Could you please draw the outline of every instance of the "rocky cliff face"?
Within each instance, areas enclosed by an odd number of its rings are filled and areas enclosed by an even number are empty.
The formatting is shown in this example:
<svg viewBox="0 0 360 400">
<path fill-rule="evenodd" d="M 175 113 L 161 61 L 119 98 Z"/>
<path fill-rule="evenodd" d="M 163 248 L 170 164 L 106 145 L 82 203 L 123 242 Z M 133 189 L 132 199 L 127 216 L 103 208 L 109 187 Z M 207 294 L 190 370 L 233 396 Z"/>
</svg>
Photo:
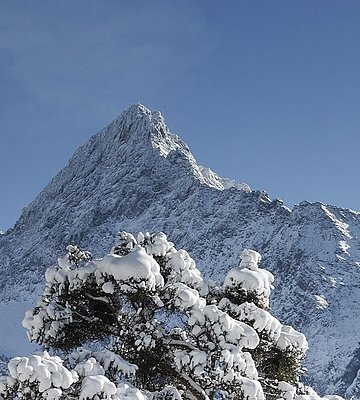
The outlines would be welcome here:
<svg viewBox="0 0 360 400">
<path fill-rule="evenodd" d="M 358 331 L 360 327 L 360 213 L 317 203 L 303 202 L 291 211 L 278 200 L 273 201 L 263 192 L 253 192 L 247 185 L 220 178 L 210 170 L 199 166 L 187 146 L 177 136 L 170 133 L 160 113 L 152 112 L 140 105 L 134 105 L 76 151 L 67 165 L 23 212 L 15 226 L 0 237 L 0 353 L 12 356 L 27 350 L 26 340 L 18 337 L 23 311 L 34 304 L 35 299 L 42 290 L 44 272 L 65 250 L 66 244 L 75 243 L 89 250 L 96 256 L 108 251 L 115 241 L 117 231 L 164 231 L 177 247 L 188 250 L 206 277 L 221 281 L 229 268 L 237 264 L 240 250 L 251 247 L 263 254 L 263 265 L 274 273 L 276 278 L 272 301 L 272 312 L 282 321 L 293 325 L 307 335 L 311 346 L 307 362 L 311 383 L 322 393 L 335 392 L 360 398 L 357 374 L 360 368 L 360 349 Z"/>
</svg>

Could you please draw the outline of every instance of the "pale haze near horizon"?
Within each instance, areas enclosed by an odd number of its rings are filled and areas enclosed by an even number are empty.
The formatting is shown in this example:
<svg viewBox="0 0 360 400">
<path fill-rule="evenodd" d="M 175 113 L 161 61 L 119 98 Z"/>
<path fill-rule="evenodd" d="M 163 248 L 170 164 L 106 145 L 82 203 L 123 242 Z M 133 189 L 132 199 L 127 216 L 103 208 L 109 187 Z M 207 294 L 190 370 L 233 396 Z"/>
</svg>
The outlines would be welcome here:
<svg viewBox="0 0 360 400">
<path fill-rule="evenodd" d="M 106 1 L 49 2 L 2 1 L 0 5 L 0 161 L 0 229 L 6 230 L 15 223 L 23 207 L 30 203 L 64 165 L 77 148 L 131 104 L 140 102 L 149 108 L 162 112 L 171 130 L 187 143 L 200 164 L 207 166 L 223 176 L 248 183 L 253 190 L 266 190 L 272 198 L 279 197 L 290 207 L 304 200 L 317 201 L 360 210 L 359 168 L 360 84 L 360 4 L 356 1 L 345 2 L 328 0 L 295 2 L 235 1 L 220 2 L 210 1 L 182 2 L 160 1 Z"/>
</svg>

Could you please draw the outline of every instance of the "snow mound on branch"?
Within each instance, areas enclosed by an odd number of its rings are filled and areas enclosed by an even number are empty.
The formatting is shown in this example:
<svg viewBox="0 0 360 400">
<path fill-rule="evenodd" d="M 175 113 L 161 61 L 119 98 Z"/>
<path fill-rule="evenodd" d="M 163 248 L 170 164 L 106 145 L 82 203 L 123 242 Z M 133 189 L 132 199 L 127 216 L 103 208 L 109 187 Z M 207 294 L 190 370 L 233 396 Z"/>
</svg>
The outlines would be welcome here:
<svg viewBox="0 0 360 400">
<path fill-rule="evenodd" d="M 130 289 L 124 282 L 130 282 L 133 284 L 138 284 L 142 287 L 152 291 L 163 286 L 164 282 L 159 266 L 153 257 L 149 256 L 141 246 L 136 245 L 134 249 L 128 254 L 124 256 L 120 256 L 115 254 L 109 254 L 99 260 L 90 263 L 83 267 L 72 270 L 68 268 L 63 268 L 64 263 L 61 261 L 59 264 L 61 268 L 48 268 L 45 274 L 47 284 L 59 283 L 59 292 L 60 294 L 67 285 L 74 290 L 81 287 L 89 278 L 95 275 L 99 281 L 104 276 L 110 277 L 119 282 L 123 282 L 122 289 Z M 103 287 L 104 293 L 113 293 L 114 287 L 109 283 L 104 283 Z"/>
<path fill-rule="evenodd" d="M 196 267 L 195 261 L 191 257 L 187 251 L 183 250 L 179 250 L 169 254 L 169 258 L 168 265 L 170 269 L 170 274 L 168 278 L 169 282 L 175 281 L 179 281 L 179 280 L 185 284 L 202 292 L 205 290 L 205 284 L 200 271 Z"/>
<path fill-rule="evenodd" d="M 77 374 L 68 370 L 68 369 L 63 366 L 63 361 L 58 357 L 52 357 L 45 351 L 42 355 L 32 355 L 29 357 L 17 357 L 10 360 L 8 367 L 11 378 L 19 380 L 21 382 L 29 381 L 30 382 L 35 382 L 38 386 L 38 390 L 42 393 L 53 387 L 60 390 L 69 388 L 72 384 L 78 380 Z"/>
<path fill-rule="evenodd" d="M 249 249 L 244 249 L 241 254 L 240 257 L 241 261 L 240 264 L 240 268 L 246 268 L 252 270 L 258 270 L 258 264 L 260 263 L 261 259 L 261 255 L 257 252 L 253 250 Z"/>
<path fill-rule="evenodd" d="M 219 399 L 241 393 L 245 399 L 264 400 L 263 388 L 252 354 L 243 349 L 255 349 L 260 343 L 261 333 L 266 332 L 265 338 L 282 350 L 304 353 L 308 347 L 305 336 L 288 326 L 282 326 L 276 318 L 253 303 L 245 302 L 243 293 L 239 297 L 243 303 L 232 303 L 238 292 L 248 292 L 251 301 L 261 298 L 261 304 L 268 301 L 273 277 L 271 273 L 259 268 L 260 254 L 252 250 L 242 251 L 240 266 L 230 271 L 222 288 L 207 286 L 193 260 L 185 250 L 177 251 L 162 233 L 152 235 L 139 233 L 136 239 L 131 233 L 119 232 L 119 240 L 112 253 L 99 260 L 67 264 L 60 261 L 59 266 L 48 270 L 46 275 L 48 284 L 43 297 L 33 311 L 26 315 L 23 325 L 29 329 L 30 338 L 41 343 L 46 343 L 50 335 L 57 339 L 65 332 L 66 325 L 75 326 L 83 319 L 85 327 L 94 322 L 88 314 L 86 307 L 100 309 L 100 316 L 96 315 L 96 323 L 107 326 L 108 334 L 117 336 L 137 352 L 154 350 L 167 357 L 182 378 L 186 380 L 195 391 L 207 395 L 209 381 L 218 386 Z M 131 364 L 111 351 L 80 351 L 70 356 L 71 371 L 78 379 L 76 386 L 79 400 L 105 398 L 115 400 L 144 400 L 150 398 L 165 398 L 167 392 L 153 394 L 139 390 L 122 381 L 128 378 L 133 383 L 137 370 L 144 372 L 142 365 Z M 62 398 L 61 387 L 45 387 L 47 399 L 56 400 Z M 284 400 L 295 400 L 293 387 L 284 385 L 278 391 L 283 393 Z M 108 306 L 114 307 L 114 319 L 101 319 L 101 311 Z M 77 302 L 71 303 L 74 294 L 84 300 L 84 310 L 80 313 Z M 116 385 L 105 376 L 108 372 L 112 380 L 114 371 L 117 376 Z M 146 362 L 145 373 L 151 373 Z M 123 319 L 125 323 L 121 326 L 116 324 Z M 119 378 L 123 383 L 118 388 Z"/>
<path fill-rule="evenodd" d="M 279 338 L 281 333 L 282 325 L 279 321 L 268 312 L 256 306 L 255 304 L 246 302 L 240 305 L 236 305 L 226 298 L 222 298 L 219 304 L 219 308 L 227 312 L 230 312 L 231 315 L 235 315 L 237 319 L 246 323 L 251 323 L 254 329 L 259 333 L 266 332 L 269 337 L 269 339 L 276 342 Z"/>
<path fill-rule="evenodd" d="M 222 311 L 215 305 L 207 305 L 197 310 L 192 310 L 188 321 L 189 325 L 207 326 L 215 339 L 221 344 L 229 343 L 236 345 L 241 348 L 245 347 L 253 350 L 259 343 L 259 338 L 255 330 L 246 324 L 238 321 L 229 316 L 228 314 Z"/>
<path fill-rule="evenodd" d="M 72 315 L 70 310 L 66 308 L 61 308 L 52 303 L 47 304 L 40 300 L 37 305 L 40 309 L 34 313 L 34 310 L 28 310 L 25 314 L 25 316 L 22 322 L 23 327 L 27 330 L 28 339 L 37 342 L 37 339 L 43 334 L 46 339 L 57 337 L 56 336 L 63 325 L 67 322 L 71 320 Z M 44 332 L 44 321 L 47 321 L 47 328 Z"/>
<path fill-rule="evenodd" d="M 183 310 L 188 309 L 202 309 L 206 303 L 205 299 L 201 298 L 197 290 L 190 288 L 186 285 L 182 283 L 178 283 L 172 286 L 176 289 L 174 296 L 174 302 L 175 306 Z"/>
<path fill-rule="evenodd" d="M 244 395 L 244 399 L 251 399 L 262 400 L 265 398 L 263 392 L 261 385 L 259 382 L 260 381 L 252 380 L 244 377 L 240 380 L 242 380 L 242 387 Z"/>
<path fill-rule="evenodd" d="M 97 395 L 104 395 L 99 398 L 105 398 L 109 399 L 116 394 L 117 390 L 116 386 L 109 379 L 102 375 L 91 375 L 85 377 L 82 382 L 82 386 L 79 398 L 79 400 L 93 399 Z"/>
<path fill-rule="evenodd" d="M 102 365 L 106 372 L 110 367 L 116 368 L 115 369 L 120 372 L 126 377 L 134 376 L 138 368 L 135 364 L 130 363 L 125 360 L 120 356 L 111 351 L 107 350 L 105 351 L 101 351 L 92 353 L 93 357 Z"/>
<path fill-rule="evenodd" d="M 117 281 L 123 282 L 122 289 L 125 290 L 131 287 L 125 282 L 141 282 L 140 286 L 152 291 L 164 285 L 164 281 L 162 276 L 160 273 L 160 268 L 156 261 L 150 256 L 146 252 L 141 246 L 135 246 L 134 250 L 127 255 L 123 257 L 113 254 L 108 255 L 96 263 L 98 270 L 104 274 L 112 277 Z"/>
<path fill-rule="evenodd" d="M 52 268 L 48 268 L 45 273 L 46 282 L 48 287 L 55 283 L 59 283 L 58 292 L 61 293 L 67 288 L 67 285 L 70 285 L 70 288 L 75 290 L 77 288 L 81 287 L 95 271 L 97 269 L 95 264 L 91 263 L 85 267 L 79 268 L 71 271 L 69 267 L 63 268 L 64 263 L 61 261 L 63 258 L 59 257 L 58 261 L 60 269 L 56 267 Z"/>
<path fill-rule="evenodd" d="M 168 241 L 166 235 L 162 232 L 155 234 L 151 236 L 151 238 L 149 234 L 144 235 L 140 232 L 138 235 L 138 243 L 140 243 L 146 239 L 147 239 L 144 245 L 147 254 L 157 256 L 165 256 L 168 251 L 174 246 L 173 243 Z"/>
<path fill-rule="evenodd" d="M 281 395 L 284 400 L 293 400 L 295 395 L 296 395 L 296 389 L 290 384 L 288 382 L 280 381 L 278 384 L 278 390 L 280 391 Z"/>
<path fill-rule="evenodd" d="M 273 275 L 269 271 L 259 268 L 258 265 L 261 259 L 260 254 L 253 250 L 245 249 L 241 254 L 240 258 L 241 258 L 240 266 L 229 271 L 225 278 L 223 288 L 229 291 L 235 291 L 237 290 L 242 291 L 246 294 L 253 292 L 262 297 L 264 301 L 264 305 L 268 308 L 270 293 L 274 279 Z"/>
<path fill-rule="evenodd" d="M 305 335 L 299 332 L 290 326 L 283 325 L 274 317 L 268 312 L 256 306 L 255 304 L 246 302 L 240 305 L 236 305 L 226 298 L 222 298 L 219 304 L 219 308 L 235 316 L 238 320 L 246 323 L 250 323 L 253 328 L 259 333 L 266 332 L 270 340 L 281 350 L 295 351 L 299 351 L 305 354 L 308 349 L 308 343 Z"/>
<path fill-rule="evenodd" d="M 101 287 L 104 292 L 108 294 L 110 294 L 114 293 L 115 289 L 115 287 L 113 283 L 111 282 L 106 282 L 101 286 L 103 287 Z"/>
<path fill-rule="evenodd" d="M 140 390 L 132 386 L 127 382 L 120 382 L 120 383 L 117 388 L 117 392 L 116 395 L 118 396 L 113 399 L 115 400 L 149 400 L 148 396 L 144 395 Z"/>
<path fill-rule="evenodd" d="M 68 358 L 69 364 L 77 370 L 78 366 L 90 359 L 96 360 L 100 365 L 106 373 L 110 368 L 111 368 L 122 374 L 125 377 L 130 377 L 134 376 L 138 368 L 135 364 L 130 363 L 122 358 L 121 356 L 109 350 L 95 351 L 91 351 L 82 347 L 69 354 Z"/>
<path fill-rule="evenodd" d="M 306 338 L 304 334 L 300 333 L 290 326 L 282 326 L 280 336 L 277 342 L 278 347 L 283 350 L 299 350 L 303 352 L 306 352 L 308 348 L 308 343 Z"/>
<path fill-rule="evenodd" d="M 105 373 L 104 369 L 103 368 L 97 361 L 94 357 L 90 357 L 90 358 L 76 365 L 75 370 L 80 376 L 100 375 L 104 375 Z"/>
</svg>

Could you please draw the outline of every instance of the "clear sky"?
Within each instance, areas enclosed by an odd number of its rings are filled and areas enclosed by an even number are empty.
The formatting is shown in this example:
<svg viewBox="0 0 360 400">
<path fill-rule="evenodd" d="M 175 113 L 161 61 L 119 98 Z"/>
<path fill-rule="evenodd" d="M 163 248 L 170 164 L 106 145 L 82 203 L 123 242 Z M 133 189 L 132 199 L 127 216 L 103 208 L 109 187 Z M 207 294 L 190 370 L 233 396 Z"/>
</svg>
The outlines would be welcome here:
<svg viewBox="0 0 360 400">
<path fill-rule="evenodd" d="M 139 102 L 163 113 L 170 128 L 188 144 L 200 164 L 208 166 L 221 175 L 248 183 L 253 189 L 266 190 L 272 198 L 280 197 L 291 207 L 302 200 L 319 201 L 360 210 L 360 133 L 360 1 L 311 0 L 241 1 L 185 0 L 173 1 L 99 0 L 55 1 L 1 0 L 0 8 L 0 228 L 5 229 L 13 225 L 21 211 L 65 164 L 76 149 L 129 105 Z"/>
</svg>

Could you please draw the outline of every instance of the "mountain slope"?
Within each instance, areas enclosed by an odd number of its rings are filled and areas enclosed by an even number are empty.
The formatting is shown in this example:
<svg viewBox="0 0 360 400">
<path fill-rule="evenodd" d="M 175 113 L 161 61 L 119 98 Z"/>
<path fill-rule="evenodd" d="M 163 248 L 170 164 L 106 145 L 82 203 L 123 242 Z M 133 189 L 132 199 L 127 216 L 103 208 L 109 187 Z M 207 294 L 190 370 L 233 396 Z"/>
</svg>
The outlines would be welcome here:
<svg viewBox="0 0 360 400">
<path fill-rule="evenodd" d="M 278 200 L 272 201 L 265 193 L 251 191 L 247 185 L 220 178 L 210 170 L 199 166 L 186 145 L 177 136 L 170 133 L 160 113 L 152 112 L 140 105 L 134 105 L 76 151 L 67 165 L 23 212 L 13 229 L 0 236 L 0 314 L 7 317 L 10 306 L 5 303 L 10 300 L 13 310 L 11 321 L 22 320 L 22 310 L 30 306 L 41 290 L 44 269 L 52 264 L 70 242 L 90 250 L 95 255 L 108 251 L 114 242 L 117 230 L 138 231 L 164 231 L 176 245 L 189 251 L 205 275 L 220 281 L 228 269 L 236 264 L 240 251 L 247 246 L 263 254 L 263 264 L 275 274 L 276 279 L 272 302 L 273 313 L 302 331 L 308 336 L 310 347 L 308 361 L 312 382 L 320 392 L 334 391 L 351 394 L 356 392 L 356 376 L 360 366 L 360 347 L 356 337 L 360 323 L 360 307 L 357 300 L 360 296 L 360 213 L 316 203 L 303 202 L 291 211 Z M 26 350 L 27 346 L 20 347 L 0 318 L 1 353 L 14 355 L 15 351 Z"/>
</svg>

